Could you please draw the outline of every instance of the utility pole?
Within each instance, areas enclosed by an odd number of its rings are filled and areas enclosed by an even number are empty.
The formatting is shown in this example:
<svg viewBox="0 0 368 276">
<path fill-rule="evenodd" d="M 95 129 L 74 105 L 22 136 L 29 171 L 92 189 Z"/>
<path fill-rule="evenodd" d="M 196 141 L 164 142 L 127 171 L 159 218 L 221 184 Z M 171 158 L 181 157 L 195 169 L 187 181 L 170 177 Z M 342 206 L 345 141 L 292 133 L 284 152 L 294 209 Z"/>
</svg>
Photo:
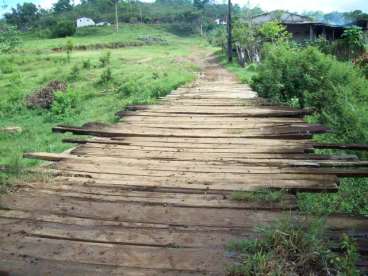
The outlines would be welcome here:
<svg viewBox="0 0 368 276">
<path fill-rule="evenodd" d="M 228 62 L 231 63 L 232 61 L 232 26 L 231 9 L 232 7 L 231 0 L 228 0 L 228 8 L 227 25 L 227 31 L 228 35 L 227 37 L 228 41 L 227 42 L 228 58 Z"/>
<path fill-rule="evenodd" d="M 118 0 L 113 1 L 115 2 L 115 18 L 116 32 L 120 31 L 119 30 L 118 14 Z"/>
</svg>

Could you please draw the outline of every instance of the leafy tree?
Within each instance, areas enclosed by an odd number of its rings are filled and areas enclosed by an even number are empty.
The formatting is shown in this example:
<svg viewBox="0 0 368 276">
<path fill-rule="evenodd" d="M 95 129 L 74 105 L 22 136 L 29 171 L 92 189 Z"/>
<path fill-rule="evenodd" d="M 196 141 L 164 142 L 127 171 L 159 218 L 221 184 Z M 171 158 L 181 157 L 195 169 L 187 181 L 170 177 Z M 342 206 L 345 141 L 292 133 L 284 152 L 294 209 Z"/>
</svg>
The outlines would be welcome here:
<svg viewBox="0 0 368 276">
<path fill-rule="evenodd" d="M 39 18 L 39 13 L 38 9 L 36 5 L 32 3 L 23 3 L 23 5 L 18 4 L 16 8 L 17 9 L 12 9 L 11 13 L 6 13 L 4 16 L 7 23 L 11 25 L 15 25 L 21 30 L 27 30 L 31 28 L 36 23 Z"/>
<path fill-rule="evenodd" d="M 280 41 L 284 41 L 289 39 L 291 35 L 291 34 L 287 32 L 286 27 L 279 22 L 277 21 L 271 21 L 265 23 L 260 27 L 259 32 L 265 42 L 269 42 L 274 43 Z"/>
<path fill-rule="evenodd" d="M 73 21 L 63 20 L 61 20 L 57 22 L 56 25 L 51 28 L 52 37 L 63 37 L 72 36 L 76 31 L 76 27 Z"/>
<path fill-rule="evenodd" d="M 365 51 L 365 41 L 364 34 L 361 27 L 354 26 L 353 27 L 346 29 L 342 35 L 341 39 L 337 40 L 333 47 L 332 52 L 339 58 L 343 60 L 350 60 L 355 59 L 362 55 Z"/>
<path fill-rule="evenodd" d="M 204 12 L 206 4 L 210 3 L 209 2 L 209 0 L 194 0 L 193 2 L 193 6 L 199 11 L 200 15 L 199 17 L 200 29 L 201 36 L 205 35 L 204 34 L 203 28 L 204 20 Z"/>
<path fill-rule="evenodd" d="M 60 14 L 65 12 L 70 11 L 74 8 L 73 7 L 70 2 L 70 0 L 59 0 L 53 5 L 53 9 L 55 13 L 56 14 Z"/>
<path fill-rule="evenodd" d="M 21 42 L 18 31 L 17 31 L 15 27 L 5 24 L 1 24 L 0 27 L 0 52 L 3 53 L 7 53 L 15 49 Z"/>
</svg>

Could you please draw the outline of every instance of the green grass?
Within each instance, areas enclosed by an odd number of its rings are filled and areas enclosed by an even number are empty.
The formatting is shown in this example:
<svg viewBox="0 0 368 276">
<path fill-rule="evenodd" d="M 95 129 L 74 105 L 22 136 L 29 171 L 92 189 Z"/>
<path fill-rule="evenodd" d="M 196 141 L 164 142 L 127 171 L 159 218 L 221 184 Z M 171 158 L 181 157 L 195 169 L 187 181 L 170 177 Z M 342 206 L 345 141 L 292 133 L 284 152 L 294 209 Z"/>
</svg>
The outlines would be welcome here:
<svg viewBox="0 0 368 276">
<path fill-rule="evenodd" d="M 140 38 L 146 36 L 161 37 L 169 43 L 174 43 L 180 40 L 177 36 L 166 32 L 165 29 L 159 26 L 126 24 L 121 25 L 118 33 L 115 32 L 114 26 L 95 27 L 91 27 L 79 29 L 73 37 L 49 39 L 45 38 L 40 38 L 37 33 L 27 33 L 23 35 L 23 43 L 22 48 L 26 51 L 38 50 L 49 51 L 53 48 L 60 48 L 65 46 L 67 40 L 72 41 L 73 45 L 76 46 L 85 45 L 85 46 L 104 43 L 105 44 L 117 42 L 122 43 L 136 42 L 140 41 Z"/>
<path fill-rule="evenodd" d="M 238 77 L 239 80 L 243 83 L 250 84 L 252 80 L 252 77 L 256 75 L 256 69 L 257 65 L 256 64 L 252 64 L 246 65 L 244 69 L 238 64 L 235 57 L 234 56 L 233 61 L 232 63 L 228 63 L 227 58 L 223 52 L 219 51 L 217 54 L 219 60 L 222 65 L 231 72 Z"/>
<path fill-rule="evenodd" d="M 359 275 L 356 266 L 359 255 L 355 244 L 348 236 L 342 235 L 340 243 L 332 243 L 329 239 L 327 234 L 323 226 L 323 221 L 312 221 L 296 219 L 290 217 L 280 221 L 271 226 L 259 228 L 257 232 L 258 238 L 230 242 L 227 249 L 234 256 L 234 264 L 227 269 L 227 275 L 232 276 L 265 275 L 274 275 L 276 276 L 289 275 Z M 331 248 L 339 248 L 340 254 L 331 251 Z"/>
<path fill-rule="evenodd" d="M 72 146 L 61 142 L 62 138 L 68 135 L 56 135 L 51 132 L 51 128 L 58 124 L 82 125 L 87 122 L 94 122 L 113 123 L 117 119 L 114 114 L 131 104 L 146 104 L 153 103 L 157 97 L 162 96 L 174 89 L 194 79 L 198 68 L 185 58 L 194 51 L 208 51 L 206 42 L 196 37 L 188 38 L 180 38 L 149 26 L 124 26 L 118 36 L 102 31 L 94 36 L 80 37 L 73 37 L 74 43 L 97 43 L 123 39 L 133 39 L 140 36 L 159 34 L 170 42 L 166 45 L 156 45 L 103 50 L 72 51 L 69 63 L 65 52 L 58 53 L 52 52 L 50 48 L 65 44 L 68 39 L 51 39 L 47 40 L 28 37 L 22 47 L 26 50 L 14 54 L 0 56 L 0 94 L 0 127 L 19 126 L 24 130 L 21 134 L 8 134 L 0 133 L 0 165 L 6 165 L 11 167 L 22 168 L 38 164 L 38 161 L 21 159 L 23 152 L 34 151 L 61 152 Z M 60 114 L 51 110 L 39 109 L 30 109 L 25 106 L 25 98 L 34 91 L 44 86 L 51 80 L 62 80 L 67 82 L 70 90 L 77 94 L 77 101 L 72 108 L 67 108 L 66 114 Z M 108 51 L 111 55 L 108 64 L 102 65 L 101 61 Z M 9 175 L 0 174 L 0 181 L 5 182 Z M 106 81 L 100 81 L 106 78 L 107 71 L 111 72 Z M 18 168 L 13 172 L 20 172 Z"/>
</svg>

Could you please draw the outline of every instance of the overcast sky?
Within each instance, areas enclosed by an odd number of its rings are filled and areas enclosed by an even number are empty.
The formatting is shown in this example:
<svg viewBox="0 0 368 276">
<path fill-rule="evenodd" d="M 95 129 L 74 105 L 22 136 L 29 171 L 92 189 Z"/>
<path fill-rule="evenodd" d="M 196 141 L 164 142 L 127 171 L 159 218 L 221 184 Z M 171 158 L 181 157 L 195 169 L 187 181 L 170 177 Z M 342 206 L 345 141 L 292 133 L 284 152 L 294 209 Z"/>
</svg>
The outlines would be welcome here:
<svg viewBox="0 0 368 276">
<path fill-rule="evenodd" d="M 252 6 L 258 6 L 267 11 L 278 9 L 288 10 L 295 12 L 301 12 L 311 10 L 317 10 L 325 12 L 338 11 L 350 11 L 359 9 L 368 12 L 368 0 L 284 0 L 280 1 L 272 0 L 231 0 L 235 3 L 242 5 L 244 5 L 248 3 Z M 50 8 L 56 0 L 0 0 L 0 7 L 1 5 L 0 15 L 7 11 L 2 7 L 4 3 L 10 7 L 14 6 L 18 3 L 27 2 L 32 2 L 44 8 Z M 227 2 L 227 0 L 215 0 L 218 2 Z M 147 2 L 151 2 L 154 0 L 142 0 Z M 78 3 L 78 0 L 74 1 Z"/>
</svg>

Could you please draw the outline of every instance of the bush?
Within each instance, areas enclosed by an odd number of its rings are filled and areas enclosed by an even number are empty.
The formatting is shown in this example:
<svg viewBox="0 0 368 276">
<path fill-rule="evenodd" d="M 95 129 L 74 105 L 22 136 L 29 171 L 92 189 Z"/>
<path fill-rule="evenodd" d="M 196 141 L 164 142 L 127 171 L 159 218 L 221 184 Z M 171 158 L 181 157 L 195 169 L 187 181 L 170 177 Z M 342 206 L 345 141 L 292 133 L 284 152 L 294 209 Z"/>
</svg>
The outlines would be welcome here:
<svg viewBox="0 0 368 276">
<path fill-rule="evenodd" d="M 365 54 L 361 56 L 357 59 L 354 62 L 354 63 L 357 67 L 361 69 L 366 78 L 368 79 L 368 53 Z"/>
<path fill-rule="evenodd" d="M 104 67 L 110 64 L 111 53 L 109 52 L 107 52 L 104 54 L 99 58 L 101 68 L 102 67 Z"/>
<path fill-rule="evenodd" d="M 270 98 L 278 102 L 288 102 L 299 103 L 300 107 L 313 107 L 316 111 L 315 119 L 327 125 L 336 131 L 334 138 L 339 142 L 365 143 L 368 139 L 368 107 L 365 103 L 368 99 L 368 82 L 362 75 L 361 71 L 355 68 L 353 64 L 349 63 L 340 62 L 330 56 L 324 55 L 316 47 L 299 48 L 293 47 L 283 42 L 282 44 L 270 45 L 266 48 L 266 53 L 264 61 L 258 68 L 258 74 L 253 80 L 253 88 L 263 97 Z"/>
<path fill-rule="evenodd" d="M 85 69 L 90 69 L 91 67 L 91 62 L 88 58 L 87 60 L 84 60 L 82 64 L 82 67 Z"/>
<path fill-rule="evenodd" d="M 75 81 L 79 78 L 80 72 L 80 67 L 79 69 L 78 65 L 74 65 L 71 70 L 67 78 L 69 82 L 70 81 Z"/>
<path fill-rule="evenodd" d="M 52 114 L 58 116 L 62 116 L 70 114 L 72 110 L 76 108 L 78 104 L 79 98 L 77 93 L 72 90 L 67 90 L 66 92 L 60 91 L 55 92 L 54 95 L 54 100 L 52 104 L 51 111 Z"/>
<path fill-rule="evenodd" d="M 97 83 L 102 85 L 106 85 L 107 84 L 112 80 L 112 75 L 111 70 L 109 67 L 107 68 L 101 73 L 100 78 Z"/>
<path fill-rule="evenodd" d="M 9 25 L 3 24 L 0 23 L 0 53 L 7 53 L 13 51 L 21 42 L 19 34 L 15 27 Z"/>
<path fill-rule="evenodd" d="M 70 21 L 63 20 L 56 22 L 56 23 L 51 29 L 52 37 L 54 38 L 61 37 L 65 37 L 74 35 L 76 31 L 76 27 L 73 21 Z"/>
</svg>

